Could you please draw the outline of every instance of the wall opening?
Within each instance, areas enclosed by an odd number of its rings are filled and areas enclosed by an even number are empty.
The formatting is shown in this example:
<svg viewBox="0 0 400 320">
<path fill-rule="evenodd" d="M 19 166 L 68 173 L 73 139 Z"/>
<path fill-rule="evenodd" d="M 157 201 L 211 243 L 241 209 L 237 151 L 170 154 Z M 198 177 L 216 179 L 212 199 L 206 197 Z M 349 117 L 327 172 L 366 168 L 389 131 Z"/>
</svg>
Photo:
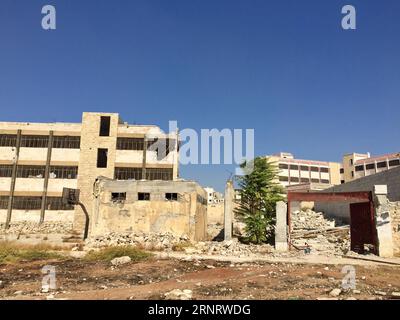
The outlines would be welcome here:
<svg viewBox="0 0 400 320">
<path fill-rule="evenodd" d="M 141 201 L 149 201 L 150 199 L 150 193 L 138 193 L 138 200 Z"/>
<path fill-rule="evenodd" d="M 97 162 L 97 168 L 107 168 L 107 167 L 108 149 L 104 149 L 100 148 L 98 149 Z"/>
<path fill-rule="evenodd" d="M 110 127 L 111 117 L 109 116 L 101 116 L 100 123 L 100 130 L 99 135 L 102 136 L 110 136 Z"/>
</svg>

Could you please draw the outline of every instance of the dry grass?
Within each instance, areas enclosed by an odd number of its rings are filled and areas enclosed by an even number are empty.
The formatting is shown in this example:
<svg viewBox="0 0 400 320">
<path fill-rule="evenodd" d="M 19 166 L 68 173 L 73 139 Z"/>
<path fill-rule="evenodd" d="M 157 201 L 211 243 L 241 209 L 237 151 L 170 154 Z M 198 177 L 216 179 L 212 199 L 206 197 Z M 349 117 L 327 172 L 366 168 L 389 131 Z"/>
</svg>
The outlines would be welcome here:
<svg viewBox="0 0 400 320">
<path fill-rule="evenodd" d="M 21 261 L 48 260 L 46 259 L 58 259 L 63 257 L 56 252 L 62 250 L 62 247 L 53 246 L 45 244 L 29 245 L 25 244 L 20 244 L 13 242 L 0 242 L 0 264 L 10 264 L 17 263 Z"/>
<path fill-rule="evenodd" d="M 176 251 L 181 252 L 185 250 L 185 248 L 193 247 L 191 246 L 193 245 L 189 242 L 181 242 L 183 243 L 178 243 L 173 245 L 172 248 L 173 251 Z"/>
<path fill-rule="evenodd" d="M 104 261 L 108 262 L 114 259 L 119 257 L 128 256 L 135 262 L 141 261 L 147 259 L 152 255 L 149 253 L 137 248 L 129 246 L 116 246 L 112 247 L 109 247 L 102 249 L 99 251 L 93 251 L 87 254 L 84 259 L 88 261 Z"/>
</svg>

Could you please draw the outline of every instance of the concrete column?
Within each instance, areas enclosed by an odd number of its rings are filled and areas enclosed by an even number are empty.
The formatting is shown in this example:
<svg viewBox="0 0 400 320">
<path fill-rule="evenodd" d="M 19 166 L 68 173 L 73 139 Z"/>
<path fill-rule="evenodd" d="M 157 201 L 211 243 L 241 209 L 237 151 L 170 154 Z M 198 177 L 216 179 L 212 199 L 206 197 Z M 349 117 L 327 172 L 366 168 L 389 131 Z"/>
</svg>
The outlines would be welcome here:
<svg viewBox="0 0 400 320">
<path fill-rule="evenodd" d="M 233 182 L 232 180 L 228 180 L 226 184 L 225 191 L 224 213 L 224 240 L 230 240 L 232 239 L 232 235 L 233 205 L 234 193 Z"/>
<path fill-rule="evenodd" d="M 392 230 L 389 201 L 387 197 L 387 185 L 375 185 L 374 189 L 375 221 L 378 250 L 378 255 L 381 257 L 393 257 L 394 253 L 393 247 Z"/>
<path fill-rule="evenodd" d="M 44 185 L 42 195 L 40 218 L 39 224 L 43 223 L 45 218 L 45 214 L 47 198 L 47 193 L 49 181 L 50 167 L 51 163 L 51 159 L 53 143 L 53 131 L 50 131 L 49 136 L 48 145 L 47 156 L 45 172 L 44 181 Z"/>
<path fill-rule="evenodd" d="M 13 203 L 14 199 L 14 194 L 16 182 L 17 169 L 21 142 L 22 131 L 18 129 L 17 133 L 16 146 L 15 156 L 13 160 L 13 164 L 11 181 L 9 197 L 7 213 L 6 221 L 5 225 L 5 229 L 8 229 L 11 221 Z"/>
<path fill-rule="evenodd" d="M 146 137 L 144 137 L 143 157 L 142 158 L 142 179 L 145 180 L 146 178 L 146 162 L 147 162 L 146 158 L 147 154 L 148 142 Z"/>
<path fill-rule="evenodd" d="M 275 239 L 275 249 L 282 252 L 288 250 L 287 227 L 287 206 L 285 202 L 281 201 L 279 201 L 276 205 L 276 216 Z"/>
</svg>

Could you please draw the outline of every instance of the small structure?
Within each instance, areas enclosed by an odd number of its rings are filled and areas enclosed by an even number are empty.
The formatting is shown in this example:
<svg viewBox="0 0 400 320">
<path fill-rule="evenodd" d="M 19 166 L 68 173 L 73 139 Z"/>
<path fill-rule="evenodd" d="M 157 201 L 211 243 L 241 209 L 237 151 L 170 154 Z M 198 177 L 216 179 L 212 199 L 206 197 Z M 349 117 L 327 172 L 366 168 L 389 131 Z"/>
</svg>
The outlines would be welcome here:
<svg viewBox="0 0 400 320">
<path fill-rule="evenodd" d="M 160 181 L 135 180 L 121 181 L 100 177 L 95 184 L 93 207 L 93 214 L 90 227 L 90 236 L 100 235 L 111 232 L 122 233 L 159 233 L 168 232 L 178 236 L 186 235 L 192 240 L 198 241 L 205 240 L 207 235 L 207 203 L 205 190 L 194 181 Z"/>
<path fill-rule="evenodd" d="M 375 253 L 382 257 L 392 257 L 394 254 L 394 248 L 398 248 L 400 243 L 392 240 L 396 239 L 396 228 L 392 228 L 391 217 L 391 211 L 398 212 L 392 208 L 396 207 L 387 198 L 387 188 L 383 185 L 375 185 L 373 191 L 348 192 L 318 193 L 288 193 L 288 215 L 289 239 L 291 226 L 290 218 L 292 213 L 291 206 L 291 201 L 314 201 L 338 203 L 343 203 L 343 205 L 349 207 L 350 215 L 351 250 L 360 253 L 364 253 L 364 245 L 373 245 Z M 398 215 L 392 214 L 396 217 Z"/>
</svg>

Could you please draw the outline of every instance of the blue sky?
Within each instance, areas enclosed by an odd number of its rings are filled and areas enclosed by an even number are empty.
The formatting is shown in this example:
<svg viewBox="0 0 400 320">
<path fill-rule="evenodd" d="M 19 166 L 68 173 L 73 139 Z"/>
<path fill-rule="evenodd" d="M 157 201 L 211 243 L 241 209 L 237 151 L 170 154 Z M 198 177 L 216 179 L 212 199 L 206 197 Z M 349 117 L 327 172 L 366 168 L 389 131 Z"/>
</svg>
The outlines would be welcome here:
<svg viewBox="0 0 400 320">
<path fill-rule="evenodd" d="M 41 122 L 54 121 L 79 122 L 83 111 L 119 112 L 126 122 L 142 124 L 156 124 L 167 130 L 169 120 L 177 120 L 180 128 L 232 128 L 255 128 L 256 155 L 288 151 L 300 158 L 339 161 L 345 152 L 369 152 L 377 154 L 399 151 L 400 123 L 399 103 L 400 99 L 400 2 L 396 0 L 329 1 L 311 0 L 272 1 L 264 0 L 84 0 L 52 0 L 44 1 L 0 0 L 0 120 Z M 181 176 L 221 190 L 233 166 L 191 166 L 181 166 Z M 45 32 L 41 27 L 41 7 L 50 3 L 57 8 L 57 30 Z M 355 5 L 357 12 L 357 30 L 345 31 L 341 28 L 341 7 L 347 4 Z"/>
</svg>

